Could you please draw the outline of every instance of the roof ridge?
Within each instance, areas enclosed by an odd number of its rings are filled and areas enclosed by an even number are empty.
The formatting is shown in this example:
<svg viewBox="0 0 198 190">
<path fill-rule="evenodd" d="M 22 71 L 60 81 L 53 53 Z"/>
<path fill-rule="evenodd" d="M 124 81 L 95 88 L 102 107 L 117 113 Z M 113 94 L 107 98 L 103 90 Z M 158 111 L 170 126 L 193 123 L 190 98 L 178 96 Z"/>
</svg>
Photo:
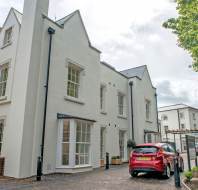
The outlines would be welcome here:
<svg viewBox="0 0 198 190">
<path fill-rule="evenodd" d="M 24 14 L 22 13 L 15 8 L 13 7 L 10 8 L 12 9 L 18 13 L 22 15 Z"/>
<path fill-rule="evenodd" d="M 138 66 L 127 69 L 119 71 L 120 72 L 126 71 L 132 69 L 134 69 L 142 67 L 147 67 L 147 65 L 141 65 L 139 66 Z"/>
<path fill-rule="evenodd" d="M 191 107 L 190 106 L 183 103 L 179 103 L 177 104 L 173 104 L 165 106 L 162 106 L 158 108 L 163 108 L 168 107 L 182 105 L 187 107 Z"/>
<path fill-rule="evenodd" d="M 70 18 L 71 17 L 78 12 L 80 11 L 78 9 L 74 11 L 60 19 L 54 22 L 60 22 L 62 20 L 66 19 L 67 17 Z"/>
</svg>

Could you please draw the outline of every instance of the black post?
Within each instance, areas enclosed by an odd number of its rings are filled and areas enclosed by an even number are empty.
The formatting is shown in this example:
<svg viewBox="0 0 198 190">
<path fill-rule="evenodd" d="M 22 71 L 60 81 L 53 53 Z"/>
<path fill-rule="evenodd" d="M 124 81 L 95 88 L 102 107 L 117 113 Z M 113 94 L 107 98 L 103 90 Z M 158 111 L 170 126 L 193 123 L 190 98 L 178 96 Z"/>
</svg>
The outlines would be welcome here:
<svg viewBox="0 0 198 190">
<path fill-rule="evenodd" d="M 175 187 L 179 188 L 177 187 L 181 187 L 180 174 L 178 161 L 178 157 L 175 157 L 174 160 L 174 172 L 175 186 Z"/>
<path fill-rule="evenodd" d="M 174 132 L 174 146 L 176 152 L 177 150 L 176 143 L 176 139 L 175 134 Z"/>
<path fill-rule="evenodd" d="M 132 81 L 130 82 L 129 83 L 131 94 L 131 122 L 132 136 L 132 140 L 134 140 L 134 128 L 133 115 L 133 82 Z"/>
<path fill-rule="evenodd" d="M 109 168 L 109 154 L 110 153 L 106 152 L 106 165 L 105 169 L 108 170 Z"/>
<path fill-rule="evenodd" d="M 181 124 L 180 120 L 179 109 L 177 109 L 178 121 L 178 127 L 180 131 L 181 128 L 180 124 Z M 182 149 L 182 141 L 181 134 L 179 134 L 180 142 L 181 152 L 183 152 Z"/>
<path fill-rule="evenodd" d="M 197 158 L 196 145 L 196 137 L 194 137 L 194 141 L 195 153 L 195 165 L 197 168 L 198 164 Z"/>
<path fill-rule="evenodd" d="M 186 140 L 187 152 L 188 166 L 190 172 L 191 170 L 191 162 L 190 157 L 189 146 L 188 135 L 186 135 Z"/>
<path fill-rule="evenodd" d="M 48 91 L 49 75 L 51 59 L 51 54 L 52 38 L 53 34 L 55 34 L 55 30 L 53 28 L 49 27 L 48 29 L 48 33 L 50 37 L 49 44 L 48 59 L 47 70 L 46 83 L 44 87 L 45 87 L 45 98 L 44 107 L 43 124 L 42 136 L 41 149 L 41 156 L 38 157 L 37 166 L 37 181 L 40 181 L 41 179 L 43 167 L 43 162 L 44 146 L 45 136 L 46 120 L 47 105 L 48 95 Z"/>
</svg>

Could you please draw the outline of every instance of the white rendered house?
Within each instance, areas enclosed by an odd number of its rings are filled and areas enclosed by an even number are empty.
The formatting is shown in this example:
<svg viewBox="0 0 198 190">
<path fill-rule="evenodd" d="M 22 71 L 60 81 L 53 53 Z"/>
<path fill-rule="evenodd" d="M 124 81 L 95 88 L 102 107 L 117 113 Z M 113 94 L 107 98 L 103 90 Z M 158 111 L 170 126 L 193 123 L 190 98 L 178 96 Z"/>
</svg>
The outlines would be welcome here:
<svg viewBox="0 0 198 190">
<path fill-rule="evenodd" d="M 174 142 L 174 135 L 170 133 L 167 133 L 168 130 L 185 132 L 186 130 L 189 131 L 188 135 L 197 135 L 198 133 L 198 109 L 184 104 L 175 104 L 177 105 L 173 105 L 162 107 L 161 106 L 158 110 L 158 115 L 160 120 L 161 120 L 160 124 L 160 129 L 162 137 L 162 141 L 167 141 Z M 176 145 L 176 149 L 180 150 L 181 152 L 185 152 L 186 150 L 186 143 L 185 134 L 177 134 L 175 135 Z M 190 131 L 191 129 L 193 132 L 192 134 Z M 197 129 L 197 134 L 196 132 Z"/>
<path fill-rule="evenodd" d="M 48 18 L 48 0 L 24 0 L 24 6 L 23 15 L 12 8 L 9 13 L 0 33 L 0 144 L 1 150 L 0 155 L 5 158 L 5 164 L 4 175 L 19 178 L 23 178 L 36 175 L 37 159 L 41 154 L 42 135 L 44 135 L 43 173 L 69 173 L 87 171 L 100 166 L 100 161 L 105 159 L 105 152 L 110 152 L 110 157 L 119 155 L 123 161 L 128 161 L 127 148 L 127 140 L 133 138 L 138 143 L 158 141 L 156 90 L 153 86 L 146 66 L 142 66 L 119 72 L 106 63 L 100 61 L 100 51 L 91 45 L 79 11 L 76 11 L 60 20 L 55 22 Z M 48 63 L 50 63 L 46 113 L 45 134 L 43 128 L 47 71 Z"/>
</svg>

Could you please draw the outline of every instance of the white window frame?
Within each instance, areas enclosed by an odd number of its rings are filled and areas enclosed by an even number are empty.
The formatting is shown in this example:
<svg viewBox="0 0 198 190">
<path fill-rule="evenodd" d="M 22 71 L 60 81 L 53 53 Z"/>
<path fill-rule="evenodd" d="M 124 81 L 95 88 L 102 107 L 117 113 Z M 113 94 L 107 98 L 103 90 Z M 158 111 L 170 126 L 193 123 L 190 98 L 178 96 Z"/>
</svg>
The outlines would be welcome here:
<svg viewBox="0 0 198 190">
<path fill-rule="evenodd" d="M 90 165 L 90 153 L 91 137 L 91 127 L 89 123 L 85 122 L 84 122 L 77 120 L 76 127 L 76 144 L 75 161 L 75 166 L 79 166 Z M 78 129 L 78 124 L 80 124 L 80 135 L 81 141 L 78 141 L 77 137 Z M 83 160 L 84 158 L 84 163 L 81 163 L 81 158 L 84 157 Z M 84 150 L 83 151 L 85 152 L 79 152 L 81 151 L 81 147 L 83 147 Z M 77 146 L 78 144 L 80 148 L 79 149 L 77 153 Z M 85 151 L 86 149 L 86 145 L 88 149 L 88 151 Z M 86 157 L 88 158 L 88 162 L 86 162 Z M 83 139 L 83 135 L 85 135 L 84 137 L 84 141 L 81 139 Z M 85 131 L 83 131 L 83 128 L 85 128 Z M 78 157 L 78 164 L 77 161 L 77 157 Z M 89 136 L 89 140 L 87 139 Z"/>
<path fill-rule="evenodd" d="M 2 150 L 3 140 L 3 136 L 5 125 L 5 119 L 0 118 L 0 129 L 2 127 L 0 135 L 0 156 L 2 154 Z"/>
<path fill-rule="evenodd" d="M 150 121 L 151 119 L 151 101 L 147 99 L 145 101 L 145 105 L 146 117 L 146 121 Z"/>
<path fill-rule="evenodd" d="M 102 113 L 106 113 L 106 85 L 105 84 L 101 84 L 100 87 L 100 109 Z"/>
<path fill-rule="evenodd" d="M 123 93 L 119 92 L 118 92 L 118 101 L 117 99 L 118 103 L 118 115 L 120 116 L 124 116 L 125 114 L 125 107 L 124 109 L 125 101 L 125 95 Z M 121 98 L 123 99 L 120 99 Z"/>
<path fill-rule="evenodd" d="M 68 120 L 64 120 L 63 123 L 63 127 L 62 140 L 61 144 L 62 148 L 62 152 L 61 161 L 62 165 L 66 166 L 69 165 L 69 160 L 70 146 L 70 121 Z M 63 161 L 63 145 L 66 145 L 67 143 L 69 148 L 68 153 L 68 164 L 64 164 Z M 65 122 L 69 122 L 67 123 L 68 125 L 68 131 L 69 129 L 68 133 L 69 133 L 68 139 L 66 142 L 64 139 L 64 124 Z"/>
<path fill-rule="evenodd" d="M 13 34 L 13 27 L 10 27 L 6 29 L 4 34 L 4 41 L 3 41 L 3 46 L 5 46 L 11 43 L 12 40 L 12 34 Z M 12 32 L 10 34 L 8 32 Z M 8 34 L 10 35 L 8 36 Z M 8 38 L 9 37 L 9 38 Z"/>
<path fill-rule="evenodd" d="M 6 94 L 8 83 L 9 66 L 9 63 L 7 62 L 5 63 L 0 65 L 0 98 L 2 98 L 6 96 Z M 5 73 L 1 72 L 4 71 L 5 71 L 6 68 L 7 72 L 6 78 L 5 76 Z"/>
<path fill-rule="evenodd" d="M 63 165 L 62 162 L 62 149 L 63 133 L 63 129 L 64 119 L 60 119 L 59 121 L 58 119 L 58 126 L 57 145 L 57 149 L 56 164 L 56 168 L 59 169 L 66 169 L 86 167 L 91 167 L 91 141 L 92 127 L 93 123 L 88 121 L 72 119 L 68 119 L 70 127 L 69 147 L 69 164 L 67 165 Z M 90 135 L 89 150 L 88 157 L 89 163 L 87 164 L 76 165 L 75 161 L 76 155 L 76 148 L 77 128 L 77 121 L 82 122 L 87 124 L 85 125 L 90 125 Z"/>
<path fill-rule="evenodd" d="M 69 96 L 75 98 L 79 98 L 80 81 L 80 72 L 81 72 L 80 68 L 77 67 L 72 64 L 69 64 L 68 67 L 68 75 L 67 90 L 67 96 Z M 73 96 L 72 94 L 73 92 Z"/>
</svg>

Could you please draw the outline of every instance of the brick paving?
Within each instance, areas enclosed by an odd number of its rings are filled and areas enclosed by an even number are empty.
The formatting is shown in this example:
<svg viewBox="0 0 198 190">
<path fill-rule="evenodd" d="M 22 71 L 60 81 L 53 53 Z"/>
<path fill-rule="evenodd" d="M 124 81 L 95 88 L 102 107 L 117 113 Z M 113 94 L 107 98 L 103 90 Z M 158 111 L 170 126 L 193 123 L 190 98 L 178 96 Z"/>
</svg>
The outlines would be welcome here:
<svg viewBox="0 0 198 190">
<path fill-rule="evenodd" d="M 121 166 L 113 167 L 112 166 L 110 170 L 106 171 L 103 169 L 98 169 L 91 172 L 84 173 L 78 174 L 67 175 L 61 174 L 57 174 L 45 176 L 41 182 L 35 182 L 35 178 L 23 180 L 15 180 L 11 179 L 5 180 L 7 179 L 0 180 L 0 190 L 156 190 L 154 189 L 161 190 L 177 190 L 174 186 L 174 179 L 173 175 L 170 179 L 166 180 L 157 175 L 142 175 L 135 178 L 131 178 L 128 172 L 128 165 L 123 165 Z M 180 188 L 183 190 L 185 188 Z"/>
</svg>

